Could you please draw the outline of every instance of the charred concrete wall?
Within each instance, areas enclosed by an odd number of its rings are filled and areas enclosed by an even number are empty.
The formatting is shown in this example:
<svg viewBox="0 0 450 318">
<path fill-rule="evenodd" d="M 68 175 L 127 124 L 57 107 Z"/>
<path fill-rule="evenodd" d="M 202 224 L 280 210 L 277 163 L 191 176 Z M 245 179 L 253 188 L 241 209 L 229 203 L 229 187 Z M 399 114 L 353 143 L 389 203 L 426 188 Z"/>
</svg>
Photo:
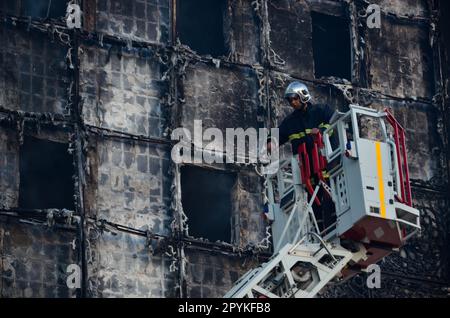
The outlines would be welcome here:
<svg viewBox="0 0 450 318">
<path fill-rule="evenodd" d="M 382 8 L 380 29 L 368 29 L 366 22 L 366 3 L 357 1 L 273 0 L 228 0 L 219 14 L 223 17 L 220 33 L 226 53 L 220 56 L 201 55 L 178 38 L 183 14 L 177 0 L 79 0 L 83 10 L 83 29 L 75 31 L 68 29 L 58 8 L 51 9 L 49 17 L 39 8 L 48 4 L 42 0 L 33 5 L 25 1 L 7 1 L 1 6 L 0 47 L 0 239 L 1 273 L 0 290 L 3 297 L 221 297 L 239 277 L 271 254 L 266 225 L 260 215 L 263 203 L 262 181 L 251 165 L 231 164 L 195 164 L 211 172 L 231 172 L 235 177 L 235 183 L 230 191 L 231 242 L 213 241 L 189 233 L 189 214 L 182 201 L 182 165 L 172 163 L 170 133 L 177 127 L 193 128 L 194 120 L 202 120 L 204 128 L 215 127 L 225 133 L 226 128 L 274 127 L 291 111 L 281 97 L 289 80 L 300 79 L 308 84 L 316 102 L 326 103 L 344 112 L 350 103 L 380 109 L 389 107 L 408 133 L 408 152 L 415 204 L 421 211 L 423 232 L 399 253 L 382 262 L 382 289 L 367 290 L 364 274 L 345 284 L 328 290 L 322 296 L 335 297 L 445 296 L 444 287 L 448 287 L 448 162 L 448 50 L 439 20 L 449 19 L 437 1 L 371 1 Z M 73 164 L 73 208 L 25 209 L 19 206 L 21 149 L 27 136 L 66 144 Z M 316 26 L 315 14 L 332 17 L 346 27 L 350 52 L 345 58 L 350 76 L 346 79 L 333 76 L 333 70 L 324 70 L 330 76 L 318 76 L 319 56 L 313 32 Z M 80 266 L 81 288 L 69 288 L 67 282 L 71 277 L 70 264 Z"/>
</svg>

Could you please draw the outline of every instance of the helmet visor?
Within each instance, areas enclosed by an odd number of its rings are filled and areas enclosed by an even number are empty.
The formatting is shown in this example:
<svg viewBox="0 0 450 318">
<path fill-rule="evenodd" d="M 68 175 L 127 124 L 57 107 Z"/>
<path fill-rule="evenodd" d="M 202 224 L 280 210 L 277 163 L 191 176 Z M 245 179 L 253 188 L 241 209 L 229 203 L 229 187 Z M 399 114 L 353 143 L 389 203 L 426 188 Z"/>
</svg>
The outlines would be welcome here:
<svg viewBox="0 0 450 318">
<path fill-rule="evenodd" d="M 288 101 L 290 101 L 294 99 L 299 99 L 300 97 L 299 95 L 295 93 L 290 93 L 292 94 L 287 94 L 285 95 L 285 99 Z"/>
</svg>

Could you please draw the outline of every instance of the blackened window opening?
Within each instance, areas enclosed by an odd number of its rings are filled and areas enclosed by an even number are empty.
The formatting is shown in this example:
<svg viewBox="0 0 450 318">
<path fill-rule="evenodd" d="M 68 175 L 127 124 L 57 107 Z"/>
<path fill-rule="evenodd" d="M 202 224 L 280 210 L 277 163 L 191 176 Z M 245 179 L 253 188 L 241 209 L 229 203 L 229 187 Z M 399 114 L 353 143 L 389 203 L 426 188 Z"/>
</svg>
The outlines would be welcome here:
<svg viewBox="0 0 450 318">
<path fill-rule="evenodd" d="M 42 209 L 53 208 L 74 210 L 74 186 L 72 178 L 73 172 L 73 159 L 67 150 L 69 145 L 26 136 L 20 150 L 20 176 L 19 199 L 19 207 L 29 209 Z"/>
<path fill-rule="evenodd" d="M 343 18 L 335 16 L 327 15 L 311 11 L 313 32 L 312 36 L 315 71 L 316 78 L 331 76 L 351 80 L 351 49 L 349 25 L 348 21 Z"/>
<path fill-rule="evenodd" d="M 52 18 L 63 18 L 66 14 L 67 0 L 2 0 L 0 3 L 0 10 L 8 14 L 14 15 L 18 15 L 41 19 Z"/>
<path fill-rule="evenodd" d="M 176 28 L 177 36 L 183 44 L 187 45 L 201 55 L 209 54 L 215 57 L 226 55 L 227 52 L 225 44 L 223 22 L 223 16 L 226 8 L 227 0 L 177 0 L 176 7 Z"/>
<path fill-rule="evenodd" d="M 188 219 L 189 235 L 198 238 L 205 238 L 213 242 L 217 240 L 231 243 L 231 212 L 232 210 L 231 191 L 236 181 L 236 175 L 231 173 L 206 169 L 190 166 L 183 166 L 181 169 L 181 183 L 182 203 L 183 209 Z"/>
</svg>

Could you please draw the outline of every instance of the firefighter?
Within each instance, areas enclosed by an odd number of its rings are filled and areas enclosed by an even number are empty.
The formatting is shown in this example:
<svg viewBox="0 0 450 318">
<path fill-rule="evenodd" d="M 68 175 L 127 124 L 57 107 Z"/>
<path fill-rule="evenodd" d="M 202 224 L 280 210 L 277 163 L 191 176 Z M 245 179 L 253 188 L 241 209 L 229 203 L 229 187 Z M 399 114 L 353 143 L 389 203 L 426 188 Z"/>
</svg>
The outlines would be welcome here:
<svg viewBox="0 0 450 318">
<path fill-rule="evenodd" d="M 279 144 L 281 145 L 289 141 L 291 143 L 293 155 L 297 155 L 299 147 L 302 143 L 306 143 L 306 148 L 309 155 L 310 164 L 312 160 L 310 153 L 314 144 L 314 136 L 320 132 L 323 133 L 326 129 L 330 127 L 330 120 L 335 112 L 327 105 L 311 103 L 312 98 L 306 85 L 300 82 L 295 81 L 288 86 L 285 92 L 285 98 L 293 109 L 293 112 L 284 119 L 279 127 Z M 334 205 L 330 198 L 325 194 L 322 188 L 317 195 L 322 203 L 319 207 L 316 203 L 313 208 L 317 218 L 321 221 L 323 228 L 330 225 L 334 219 L 330 214 L 334 214 Z M 268 150 L 272 147 L 269 139 Z M 318 180 L 312 180 L 317 184 Z"/>
<path fill-rule="evenodd" d="M 311 103 L 311 96 L 307 87 L 305 84 L 296 81 L 290 84 L 287 88 L 284 96 L 294 110 L 293 112 L 284 119 L 279 127 L 280 144 L 283 144 L 289 141 L 291 142 L 293 154 L 296 155 L 298 152 L 298 148 L 301 143 L 306 143 L 308 151 L 310 150 L 313 143 L 313 135 L 319 132 L 323 132 L 330 127 L 329 122 L 334 113 L 334 112 L 328 105 L 316 104 Z"/>
</svg>

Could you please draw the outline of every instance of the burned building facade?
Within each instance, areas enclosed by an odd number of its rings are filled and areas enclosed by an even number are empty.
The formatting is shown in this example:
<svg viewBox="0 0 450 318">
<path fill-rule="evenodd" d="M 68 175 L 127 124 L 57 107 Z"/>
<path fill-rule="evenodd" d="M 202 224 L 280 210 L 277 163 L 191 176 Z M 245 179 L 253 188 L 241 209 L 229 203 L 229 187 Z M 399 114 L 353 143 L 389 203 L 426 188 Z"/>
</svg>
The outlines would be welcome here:
<svg viewBox="0 0 450 318">
<path fill-rule="evenodd" d="M 445 1 L 425 0 L 366 1 L 296 0 L 33 0 L 0 0 L 0 297 L 222 297 L 242 274 L 271 255 L 270 234 L 261 216 L 263 204 L 263 181 L 251 164 L 175 164 L 171 159 L 171 132 L 180 126 L 193 130 L 194 120 L 202 120 L 204 128 L 245 128 L 275 127 L 290 111 L 281 94 L 291 80 L 298 79 L 307 83 L 315 99 L 343 112 L 352 103 L 377 109 L 389 108 L 406 129 L 414 203 L 421 212 L 422 233 L 398 253 L 383 260 L 381 289 L 367 289 L 365 274 L 325 292 L 322 297 L 442 297 L 448 294 L 449 166 L 449 58 L 449 5 Z M 78 4 L 82 11 L 81 29 L 67 27 L 67 3 Z M 371 3 L 381 7 L 379 27 L 369 26 Z"/>
</svg>

